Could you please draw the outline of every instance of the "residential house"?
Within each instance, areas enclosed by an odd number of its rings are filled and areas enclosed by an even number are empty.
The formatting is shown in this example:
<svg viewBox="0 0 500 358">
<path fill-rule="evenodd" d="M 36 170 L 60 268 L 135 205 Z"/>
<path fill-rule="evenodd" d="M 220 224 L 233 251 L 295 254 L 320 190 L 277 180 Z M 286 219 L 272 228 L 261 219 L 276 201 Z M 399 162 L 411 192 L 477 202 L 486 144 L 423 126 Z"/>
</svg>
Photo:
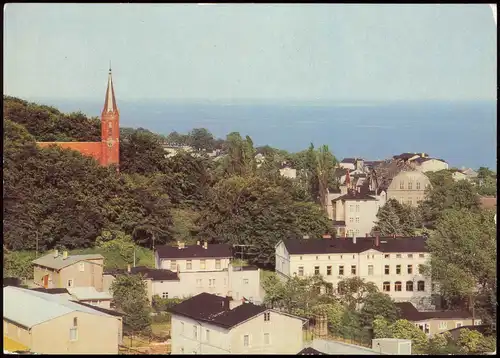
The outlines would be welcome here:
<svg viewBox="0 0 500 358">
<path fill-rule="evenodd" d="M 481 320 L 478 319 L 474 320 L 471 312 L 465 311 L 419 311 L 411 302 L 400 302 L 396 303 L 400 313 L 400 318 L 407 320 L 413 323 L 428 335 L 430 336 L 439 333 L 464 326 L 476 324 L 476 325 L 481 324 Z"/>
<path fill-rule="evenodd" d="M 345 158 L 339 163 L 339 167 L 342 168 L 350 170 L 358 170 L 362 171 L 364 162 L 363 159 L 359 158 Z"/>
<path fill-rule="evenodd" d="M 108 309 L 110 308 L 112 297 L 109 292 L 102 291 L 98 291 L 93 287 L 84 287 L 62 288 L 32 288 L 31 290 L 59 296 L 69 300 L 77 301 L 77 302 L 91 305 Z"/>
<path fill-rule="evenodd" d="M 472 181 L 473 180 L 477 178 L 478 174 L 477 172 L 470 168 L 468 168 L 462 167 L 461 170 L 462 173 L 465 174 L 468 179 Z"/>
<path fill-rule="evenodd" d="M 303 348 L 303 325 L 307 320 L 250 303 L 231 301 L 226 297 L 222 297 L 207 293 L 202 293 L 172 307 L 170 311 L 172 315 L 171 326 L 171 340 L 172 354 L 295 354 Z"/>
<path fill-rule="evenodd" d="M 286 177 L 291 179 L 295 179 L 297 176 L 297 170 L 293 168 L 286 166 L 279 170 L 281 176 Z"/>
<path fill-rule="evenodd" d="M 180 283 L 180 279 L 177 272 L 165 269 L 161 269 L 149 268 L 144 266 L 132 267 L 129 265 L 127 270 L 114 269 L 105 271 L 103 279 L 105 291 L 109 291 L 112 284 L 117 276 L 129 273 L 130 274 L 138 274 L 142 275 L 143 279 L 146 283 L 147 295 L 150 302 L 152 302 L 152 297 L 156 295 L 162 298 L 181 298 L 187 296 L 186 291 Z"/>
<path fill-rule="evenodd" d="M 166 157 L 170 158 L 180 153 L 181 152 L 192 153 L 196 151 L 193 147 L 185 145 L 169 144 L 165 143 L 161 145 L 166 153 L 167 151 Z"/>
<path fill-rule="evenodd" d="M 3 315 L 4 337 L 4 349 L 13 350 L 7 344 L 12 344 L 18 349 L 28 350 L 35 353 L 44 354 L 118 354 L 118 346 L 122 340 L 122 319 L 121 315 L 108 310 L 74 302 L 63 297 L 42 292 L 15 287 L 3 287 Z"/>
<path fill-rule="evenodd" d="M 495 210 L 497 206 L 497 199 L 496 197 L 488 196 L 480 196 L 479 199 L 480 208 L 484 210 Z"/>
<path fill-rule="evenodd" d="M 411 348 L 412 344 L 411 340 L 390 338 L 385 338 L 373 339 L 371 348 L 361 346 L 337 341 L 338 340 L 331 340 L 314 338 L 312 342 L 307 344 L 310 345 L 301 351 L 296 355 L 387 355 L 411 355 Z"/>
<path fill-rule="evenodd" d="M 430 180 L 423 172 L 415 171 L 402 171 L 393 178 L 387 190 L 387 200 L 394 199 L 403 204 L 407 204 L 414 207 L 418 206 L 419 202 L 424 200 L 427 188 L 431 186 Z"/>
<path fill-rule="evenodd" d="M 34 271 L 34 284 L 46 288 L 95 287 L 97 291 L 102 291 L 103 284 L 102 280 L 104 261 L 104 257 L 99 254 L 77 255 L 69 255 L 65 250 L 61 255 L 57 249 L 54 253 L 48 254 L 33 261 Z"/>
<path fill-rule="evenodd" d="M 386 293 L 396 301 L 406 301 L 415 303 L 419 307 L 431 307 L 431 281 L 420 272 L 420 265 L 426 263 L 429 257 L 425 237 L 370 237 L 323 239 L 289 239 L 280 241 L 276 246 L 276 265 L 275 270 L 279 277 L 285 279 L 297 276 L 304 277 L 318 274 L 323 276 L 326 281 L 332 283 L 335 288 L 340 281 L 347 278 L 358 277 L 368 282 L 372 282 L 378 287 L 380 291 Z"/>
<path fill-rule="evenodd" d="M 427 157 L 423 158 L 424 157 L 419 157 L 412 161 L 414 163 L 415 167 L 416 170 L 424 173 L 427 172 L 437 172 L 435 171 L 445 170 L 449 169 L 449 166 L 447 162 L 442 159 L 431 158 Z"/>
<path fill-rule="evenodd" d="M 263 298 L 263 293 L 260 286 L 260 269 L 253 266 L 238 267 L 231 264 L 232 256 L 231 246 L 226 244 L 211 244 L 198 242 L 194 245 L 186 245 L 179 241 L 176 246 L 158 246 L 155 251 L 156 263 L 157 268 L 169 269 L 177 272 L 180 282 L 180 291 L 183 296 L 195 295 L 204 292 L 212 293 L 221 296 L 231 296 L 237 299 L 243 297 L 259 303 Z"/>
<path fill-rule="evenodd" d="M 407 162 L 411 162 L 419 158 L 428 158 L 428 154 L 424 153 L 411 153 L 408 152 L 393 156 L 393 160 Z"/>
</svg>

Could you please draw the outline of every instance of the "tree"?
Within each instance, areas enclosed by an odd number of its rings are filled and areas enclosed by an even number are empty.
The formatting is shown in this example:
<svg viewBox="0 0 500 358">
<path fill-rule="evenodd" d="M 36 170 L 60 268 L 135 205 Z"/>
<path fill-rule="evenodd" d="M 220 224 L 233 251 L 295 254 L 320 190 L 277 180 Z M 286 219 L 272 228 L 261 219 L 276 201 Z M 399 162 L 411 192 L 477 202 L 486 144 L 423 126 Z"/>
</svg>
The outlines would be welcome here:
<svg viewBox="0 0 500 358">
<path fill-rule="evenodd" d="M 96 246 L 106 251 L 112 252 L 118 254 L 120 257 L 122 262 L 129 264 L 133 261 L 135 246 L 131 236 L 117 230 L 103 230 L 100 236 L 96 237 Z M 113 268 L 121 267 L 120 263 L 115 263 L 115 266 Z M 111 266 L 107 261 L 106 267 L 110 268 Z"/>
<path fill-rule="evenodd" d="M 212 151 L 214 148 L 214 138 L 212 134 L 205 128 L 195 128 L 190 131 L 188 135 L 190 138 L 190 145 L 198 151 Z"/>
<path fill-rule="evenodd" d="M 318 179 L 318 189 L 319 201 L 322 208 L 327 212 L 327 197 L 328 189 L 331 179 L 334 175 L 334 169 L 336 164 L 336 160 L 329 150 L 328 145 L 324 145 L 318 149 L 316 156 L 316 175 Z"/>
<path fill-rule="evenodd" d="M 428 348 L 428 340 L 426 334 L 412 323 L 406 320 L 402 319 L 398 320 L 389 327 L 392 333 L 392 338 L 405 339 L 412 340 L 412 353 L 422 354 L 426 352 Z"/>
<path fill-rule="evenodd" d="M 391 329 L 391 325 L 383 316 L 377 315 L 379 316 L 376 316 L 372 323 L 373 331 L 374 338 L 393 338 L 393 334 Z"/>
<path fill-rule="evenodd" d="M 379 291 L 375 284 L 371 282 L 367 282 L 357 276 L 352 278 L 348 278 L 343 280 L 338 283 L 338 294 L 340 299 L 349 309 L 354 310 L 361 306 L 360 305 L 364 303 L 366 296 Z"/>
<path fill-rule="evenodd" d="M 421 226 L 421 220 L 416 209 L 408 205 L 403 205 L 394 199 L 390 199 L 378 210 L 377 217 L 378 220 L 373 230 L 378 232 L 384 236 L 390 236 L 394 235 L 403 236 L 411 236 L 415 235 L 416 228 Z"/>
<path fill-rule="evenodd" d="M 477 331 L 464 328 L 461 331 L 457 343 L 459 349 L 462 354 L 470 354 L 491 352 L 495 351 L 495 340 L 485 338 L 481 333 Z"/>
<path fill-rule="evenodd" d="M 149 333 L 151 330 L 151 320 L 149 302 L 147 295 L 147 290 L 145 282 L 140 275 L 132 275 L 126 274 L 124 275 L 118 275 L 111 285 L 110 290 L 113 295 L 113 301 L 117 309 L 125 314 L 124 321 L 125 328 L 129 331 L 135 333 Z"/>
<path fill-rule="evenodd" d="M 433 280 L 437 282 L 445 297 L 449 300 L 453 297 L 468 298 L 474 299 L 478 294 L 482 293 L 488 296 L 496 295 L 496 228 L 489 212 L 476 212 L 465 209 L 450 209 L 445 211 L 438 222 L 437 227 L 427 242 L 430 255 L 430 260 L 426 273 L 432 275 Z M 495 318 L 486 316 L 482 320 L 487 321 Z M 484 309 L 483 314 L 489 311 Z"/>
<path fill-rule="evenodd" d="M 389 295 L 385 294 L 381 292 L 372 292 L 367 294 L 366 298 L 364 299 L 364 303 L 360 313 L 361 322 L 363 326 L 371 326 L 377 316 L 383 317 L 387 322 L 392 323 L 398 318 L 399 313 L 397 308 L 394 302 Z"/>
</svg>

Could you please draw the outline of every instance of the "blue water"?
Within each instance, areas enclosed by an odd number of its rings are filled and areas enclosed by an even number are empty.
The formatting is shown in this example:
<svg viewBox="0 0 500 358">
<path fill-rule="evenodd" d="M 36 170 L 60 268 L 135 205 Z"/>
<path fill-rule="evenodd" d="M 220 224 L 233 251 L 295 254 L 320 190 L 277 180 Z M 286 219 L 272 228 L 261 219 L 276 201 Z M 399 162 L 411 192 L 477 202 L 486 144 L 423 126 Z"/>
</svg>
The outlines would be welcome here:
<svg viewBox="0 0 500 358">
<path fill-rule="evenodd" d="M 452 166 L 477 168 L 481 165 L 496 169 L 496 128 L 497 118 L 496 101 L 462 102 L 435 102 L 359 103 L 308 104 L 301 105 L 260 103 L 256 104 L 189 103 L 152 101 L 133 102 L 119 101 L 121 117 L 121 126 L 146 128 L 158 133 L 167 134 L 174 130 L 183 133 L 197 127 L 206 127 L 218 138 L 234 131 L 251 136 L 256 146 L 267 144 L 290 151 L 299 151 L 307 148 L 312 141 L 315 145 L 327 144 L 338 159 L 357 156 L 370 160 L 382 159 L 404 152 L 425 152 L 435 157 L 444 159 Z M 102 102 L 73 102 L 61 100 L 38 101 L 36 102 L 53 105 L 65 112 L 80 110 L 89 115 L 98 116 L 102 107 Z"/>
</svg>

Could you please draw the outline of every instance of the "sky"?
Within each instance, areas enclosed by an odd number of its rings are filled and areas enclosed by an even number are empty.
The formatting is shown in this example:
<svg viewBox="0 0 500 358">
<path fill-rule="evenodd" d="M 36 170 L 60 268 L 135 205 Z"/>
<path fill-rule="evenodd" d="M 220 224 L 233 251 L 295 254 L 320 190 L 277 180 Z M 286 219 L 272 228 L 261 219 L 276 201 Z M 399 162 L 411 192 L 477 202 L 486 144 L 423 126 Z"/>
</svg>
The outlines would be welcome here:
<svg viewBox="0 0 500 358">
<path fill-rule="evenodd" d="M 116 93 L 120 100 L 186 100 L 337 101 L 443 100 L 460 101 L 497 99 L 497 32 L 491 10 L 487 4 L 457 5 L 306 4 L 234 4 L 203 6 L 192 4 L 42 4 L 13 3 L 4 6 L 4 94 L 30 99 L 39 98 L 82 100 L 100 100 L 105 89 L 108 67 L 111 60 Z"/>
</svg>

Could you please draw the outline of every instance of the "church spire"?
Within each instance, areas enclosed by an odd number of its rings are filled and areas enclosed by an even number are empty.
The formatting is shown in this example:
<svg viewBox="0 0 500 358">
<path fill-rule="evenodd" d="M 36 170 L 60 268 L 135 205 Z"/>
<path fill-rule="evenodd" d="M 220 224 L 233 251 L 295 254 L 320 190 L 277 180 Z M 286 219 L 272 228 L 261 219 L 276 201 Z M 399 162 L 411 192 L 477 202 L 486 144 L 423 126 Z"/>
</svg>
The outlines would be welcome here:
<svg viewBox="0 0 500 358">
<path fill-rule="evenodd" d="M 111 61 L 110 60 L 110 65 L 108 79 L 108 83 L 106 93 L 105 101 L 103 111 L 103 113 L 109 113 L 118 112 L 114 91 L 112 77 L 111 65 Z"/>
</svg>

